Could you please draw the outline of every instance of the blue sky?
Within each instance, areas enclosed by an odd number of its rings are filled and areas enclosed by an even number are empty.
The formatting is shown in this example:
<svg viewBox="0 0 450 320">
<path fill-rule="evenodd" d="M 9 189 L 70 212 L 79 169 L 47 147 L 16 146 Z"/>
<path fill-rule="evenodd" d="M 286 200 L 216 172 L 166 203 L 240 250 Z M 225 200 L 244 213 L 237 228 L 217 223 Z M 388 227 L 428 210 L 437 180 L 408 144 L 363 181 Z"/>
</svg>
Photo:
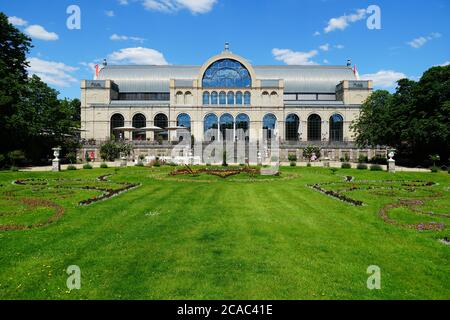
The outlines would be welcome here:
<svg viewBox="0 0 450 320">
<path fill-rule="evenodd" d="M 349 57 L 356 64 L 362 77 L 374 79 L 377 88 L 394 89 L 396 80 L 402 77 L 417 79 L 431 66 L 448 64 L 450 60 L 450 2 L 446 0 L 419 0 L 403 1 L 381 0 L 366 1 L 362 0 L 169 0 L 5 0 L 0 3 L 0 10 L 10 17 L 10 21 L 32 38 L 34 46 L 29 56 L 31 66 L 30 73 L 36 73 L 60 92 L 62 97 L 79 98 L 79 80 L 93 78 L 92 66 L 108 57 L 109 64 L 202 64 L 210 57 L 222 51 L 225 41 L 229 41 L 233 52 L 246 58 L 256 65 L 279 64 L 301 64 L 344 65 Z M 81 30 L 69 30 L 65 24 L 69 16 L 66 12 L 69 5 L 78 5 L 81 11 Z M 366 21 L 372 15 L 366 11 L 370 5 L 377 5 L 381 10 L 381 30 L 368 30 Z"/>
</svg>

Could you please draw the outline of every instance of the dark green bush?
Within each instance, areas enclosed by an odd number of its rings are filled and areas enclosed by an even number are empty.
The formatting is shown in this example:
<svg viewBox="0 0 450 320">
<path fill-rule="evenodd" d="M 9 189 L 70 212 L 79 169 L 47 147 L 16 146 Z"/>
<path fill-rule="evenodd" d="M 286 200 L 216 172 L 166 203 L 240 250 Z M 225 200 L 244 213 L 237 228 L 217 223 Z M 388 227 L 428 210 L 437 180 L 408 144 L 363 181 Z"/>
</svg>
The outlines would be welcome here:
<svg viewBox="0 0 450 320">
<path fill-rule="evenodd" d="M 362 170 L 367 170 L 368 168 L 368 166 L 366 164 L 360 163 L 357 165 L 357 169 Z"/>
<path fill-rule="evenodd" d="M 102 163 L 100 166 L 100 168 L 105 169 L 109 168 L 107 167 L 109 166 L 105 163 Z"/>
<path fill-rule="evenodd" d="M 440 171 L 440 168 L 437 166 L 432 166 L 430 169 L 432 173 L 436 173 Z"/>
<path fill-rule="evenodd" d="M 76 166 L 72 165 L 69 165 L 67 168 L 68 171 L 73 171 L 77 170 Z"/>
<path fill-rule="evenodd" d="M 11 166 L 10 169 L 10 170 L 15 172 L 19 171 L 19 168 L 15 166 Z"/>
<path fill-rule="evenodd" d="M 370 170 L 373 171 L 383 171 L 383 168 L 380 166 L 382 165 L 374 164 L 370 166 Z"/>
<path fill-rule="evenodd" d="M 297 162 L 297 156 L 294 154 L 289 154 L 288 157 L 288 161 L 293 162 Z"/>
<path fill-rule="evenodd" d="M 341 164 L 341 168 L 344 169 L 351 169 L 352 167 L 350 163 L 346 162 L 345 162 Z"/>
<path fill-rule="evenodd" d="M 312 166 L 311 163 L 307 163 L 307 167 L 311 167 Z"/>
<path fill-rule="evenodd" d="M 290 164 L 291 167 L 296 167 L 297 164 L 295 163 L 297 162 L 291 161 Z"/>
<path fill-rule="evenodd" d="M 367 156 L 360 155 L 358 158 L 358 162 L 361 163 L 368 163 L 369 161 Z"/>
<path fill-rule="evenodd" d="M 84 169 L 88 170 L 93 169 L 92 165 L 88 164 L 86 164 L 83 166 L 83 170 Z"/>
</svg>

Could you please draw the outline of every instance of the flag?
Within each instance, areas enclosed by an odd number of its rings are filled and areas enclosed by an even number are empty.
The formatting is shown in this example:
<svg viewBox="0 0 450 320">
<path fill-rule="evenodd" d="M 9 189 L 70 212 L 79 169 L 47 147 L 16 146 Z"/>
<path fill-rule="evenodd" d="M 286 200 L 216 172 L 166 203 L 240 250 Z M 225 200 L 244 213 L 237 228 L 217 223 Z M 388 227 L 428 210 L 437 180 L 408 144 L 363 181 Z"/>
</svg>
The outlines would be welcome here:
<svg viewBox="0 0 450 320">
<path fill-rule="evenodd" d="M 93 80 L 98 80 L 99 74 L 99 66 L 97 63 L 95 66 L 95 79 Z"/>
<path fill-rule="evenodd" d="M 355 64 L 354 67 L 353 71 L 355 75 L 357 80 L 360 80 L 360 76 L 358 70 L 357 71 L 357 67 Z"/>
</svg>

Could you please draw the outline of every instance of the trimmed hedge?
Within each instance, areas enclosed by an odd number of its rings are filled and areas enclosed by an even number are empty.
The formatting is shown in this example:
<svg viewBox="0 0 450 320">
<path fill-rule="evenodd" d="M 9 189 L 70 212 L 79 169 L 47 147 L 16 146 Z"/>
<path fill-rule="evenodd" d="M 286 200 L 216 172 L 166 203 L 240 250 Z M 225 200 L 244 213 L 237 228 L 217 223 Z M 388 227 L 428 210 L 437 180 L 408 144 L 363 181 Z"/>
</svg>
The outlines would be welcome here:
<svg viewBox="0 0 450 320">
<path fill-rule="evenodd" d="M 360 163 L 360 164 L 357 165 L 357 169 L 362 170 L 367 170 L 368 168 L 369 167 L 365 164 Z"/>
<path fill-rule="evenodd" d="M 383 171 L 383 169 L 381 165 L 375 164 L 370 166 L 370 171 Z"/>
<path fill-rule="evenodd" d="M 86 164 L 83 166 L 83 170 L 84 169 L 88 170 L 93 169 L 92 165 L 88 164 Z"/>
<path fill-rule="evenodd" d="M 76 166 L 72 165 L 69 165 L 67 168 L 68 171 L 73 171 L 77 170 Z"/>
<path fill-rule="evenodd" d="M 346 162 L 345 162 L 341 164 L 341 168 L 344 169 L 351 169 L 352 167 L 350 163 Z"/>
</svg>

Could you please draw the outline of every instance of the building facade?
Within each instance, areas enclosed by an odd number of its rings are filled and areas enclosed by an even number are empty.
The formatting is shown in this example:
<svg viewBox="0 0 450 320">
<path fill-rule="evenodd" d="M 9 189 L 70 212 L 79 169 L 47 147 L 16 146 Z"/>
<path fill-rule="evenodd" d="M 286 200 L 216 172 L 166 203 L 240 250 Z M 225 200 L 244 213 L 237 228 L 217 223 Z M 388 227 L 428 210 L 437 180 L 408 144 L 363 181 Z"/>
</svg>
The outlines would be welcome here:
<svg viewBox="0 0 450 320">
<path fill-rule="evenodd" d="M 354 158 L 354 137 L 350 129 L 350 123 L 359 116 L 361 105 L 372 92 L 372 81 L 359 81 L 351 66 L 253 66 L 245 59 L 232 53 L 226 48 L 224 52 L 211 58 L 201 66 L 103 66 L 97 80 L 84 80 L 81 85 L 82 117 L 82 139 L 85 146 L 83 152 L 90 151 L 97 159 L 99 145 L 114 136 L 131 142 L 136 145 L 137 152 L 150 155 L 169 155 L 172 146 L 183 136 L 178 131 L 190 131 L 196 141 L 208 142 L 225 138 L 227 128 L 233 140 L 244 140 L 249 143 L 258 143 L 264 139 L 263 135 L 279 139 L 282 157 L 294 152 L 301 157 L 301 148 L 307 145 L 321 145 L 325 153 L 333 150 L 333 158 L 340 157 L 347 151 L 349 158 Z M 373 150 L 366 150 L 368 157 L 375 155 Z M 152 126 L 161 128 L 161 131 L 151 131 Z"/>
</svg>

